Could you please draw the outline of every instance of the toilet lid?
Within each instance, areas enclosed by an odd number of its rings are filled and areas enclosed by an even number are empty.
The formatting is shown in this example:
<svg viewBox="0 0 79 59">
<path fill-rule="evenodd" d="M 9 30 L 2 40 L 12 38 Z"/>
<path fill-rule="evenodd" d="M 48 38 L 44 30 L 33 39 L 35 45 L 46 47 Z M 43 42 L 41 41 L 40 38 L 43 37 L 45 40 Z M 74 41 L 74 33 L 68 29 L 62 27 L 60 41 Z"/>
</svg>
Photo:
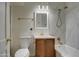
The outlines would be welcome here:
<svg viewBox="0 0 79 59">
<path fill-rule="evenodd" d="M 15 53 L 15 57 L 28 57 L 29 55 L 29 50 L 27 49 L 20 49 Z"/>
</svg>

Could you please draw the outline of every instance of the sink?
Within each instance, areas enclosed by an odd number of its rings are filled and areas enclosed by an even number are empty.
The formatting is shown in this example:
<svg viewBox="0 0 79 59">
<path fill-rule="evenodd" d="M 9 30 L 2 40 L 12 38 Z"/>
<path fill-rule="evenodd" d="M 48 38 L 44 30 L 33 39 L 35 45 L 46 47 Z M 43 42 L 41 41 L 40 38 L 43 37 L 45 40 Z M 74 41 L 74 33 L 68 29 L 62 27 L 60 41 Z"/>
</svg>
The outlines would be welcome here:
<svg viewBox="0 0 79 59">
<path fill-rule="evenodd" d="M 55 36 L 47 35 L 35 35 L 34 38 L 57 38 Z"/>
</svg>

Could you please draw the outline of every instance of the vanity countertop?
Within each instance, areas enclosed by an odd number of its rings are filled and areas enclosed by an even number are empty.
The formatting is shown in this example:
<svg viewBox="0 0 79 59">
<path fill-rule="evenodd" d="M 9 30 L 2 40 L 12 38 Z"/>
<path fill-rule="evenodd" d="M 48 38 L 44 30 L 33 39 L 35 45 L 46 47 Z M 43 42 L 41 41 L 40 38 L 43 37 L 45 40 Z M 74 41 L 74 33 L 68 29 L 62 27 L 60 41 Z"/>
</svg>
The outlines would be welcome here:
<svg viewBox="0 0 79 59">
<path fill-rule="evenodd" d="M 48 39 L 51 38 L 49 39 L 55 38 L 56 40 L 57 37 L 49 35 L 35 35 L 34 38 L 39 39 L 39 38 L 42 39 Z"/>
</svg>

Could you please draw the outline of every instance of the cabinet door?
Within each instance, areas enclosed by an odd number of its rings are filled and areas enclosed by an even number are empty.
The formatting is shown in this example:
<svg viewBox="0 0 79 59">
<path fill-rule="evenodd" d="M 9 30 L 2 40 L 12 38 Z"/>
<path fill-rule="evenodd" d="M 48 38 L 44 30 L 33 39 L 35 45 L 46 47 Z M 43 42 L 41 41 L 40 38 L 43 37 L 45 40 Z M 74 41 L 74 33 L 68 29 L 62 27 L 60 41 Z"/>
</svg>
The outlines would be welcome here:
<svg viewBox="0 0 79 59">
<path fill-rule="evenodd" d="M 43 39 L 36 39 L 36 56 L 43 57 L 45 56 L 45 40 Z"/>
<path fill-rule="evenodd" d="M 46 45 L 45 50 L 46 51 L 45 54 L 46 57 L 55 57 L 55 53 L 54 44 L 54 39 L 46 39 L 45 44 Z"/>
</svg>

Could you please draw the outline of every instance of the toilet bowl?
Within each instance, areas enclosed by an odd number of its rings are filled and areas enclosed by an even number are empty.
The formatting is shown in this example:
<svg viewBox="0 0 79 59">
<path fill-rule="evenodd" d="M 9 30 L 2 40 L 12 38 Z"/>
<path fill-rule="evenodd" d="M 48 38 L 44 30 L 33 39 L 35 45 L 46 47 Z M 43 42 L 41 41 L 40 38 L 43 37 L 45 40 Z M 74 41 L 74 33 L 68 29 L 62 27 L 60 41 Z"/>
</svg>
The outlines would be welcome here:
<svg viewBox="0 0 79 59">
<path fill-rule="evenodd" d="M 15 57 L 29 57 L 30 53 L 27 47 L 26 49 L 24 48 L 23 49 L 19 49 L 17 52 L 16 50 Z"/>
<path fill-rule="evenodd" d="M 29 48 L 32 41 L 30 40 L 33 38 L 22 37 L 24 38 L 20 38 L 20 49 L 18 49 L 15 53 L 15 57 L 29 57 L 30 55 L 29 49 L 27 48 Z"/>
</svg>

